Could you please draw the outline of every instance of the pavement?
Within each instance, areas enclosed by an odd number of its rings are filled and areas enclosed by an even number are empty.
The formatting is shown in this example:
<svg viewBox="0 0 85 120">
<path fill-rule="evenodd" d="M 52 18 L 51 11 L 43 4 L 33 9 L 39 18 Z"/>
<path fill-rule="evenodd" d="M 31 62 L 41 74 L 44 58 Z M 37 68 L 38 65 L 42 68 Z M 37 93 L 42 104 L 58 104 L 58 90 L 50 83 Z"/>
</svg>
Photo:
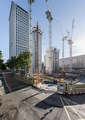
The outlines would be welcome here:
<svg viewBox="0 0 85 120">
<path fill-rule="evenodd" d="M 4 89 L 4 87 L 2 86 L 0 86 L 0 96 L 3 96 L 5 94 Z"/>
<path fill-rule="evenodd" d="M 46 84 L 40 83 L 36 85 L 35 83 L 34 86 L 38 88 L 43 90 L 56 92 L 57 90 L 57 85 L 55 84 Z"/>
<path fill-rule="evenodd" d="M 79 113 L 81 116 L 81 111 L 82 113 L 83 118 L 85 118 L 85 113 L 84 115 L 85 107 L 85 95 L 77 96 L 73 96 L 69 97 L 69 96 L 58 95 L 57 92 L 50 91 L 38 90 L 32 88 L 32 87 L 28 87 L 23 89 L 1 96 L 0 97 L 0 120 L 59 120 L 74 120 L 75 115 L 73 111 L 70 111 L 70 109 L 74 109 L 75 108 L 76 112 L 79 108 Z M 71 119 L 67 118 L 68 114 L 73 118 Z M 76 114 L 76 119 L 78 116 Z M 80 112 L 80 108 L 82 108 L 81 110 Z"/>
<path fill-rule="evenodd" d="M 38 108 L 45 107 L 45 109 L 50 108 L 48 107 L 62 107 L 62 103 L 60 101 L 59 97 L 57 97 L 57 93 L 53 92 L 49 91 L 51 92 L 41 91 L 30 88 L 32 87 L 27 87 L 29 88 L 26 88 L 19 90 L 15 92 L 9 93 L 11 94 L 6 94 L 2 96 L 0 96 L 0 118 L 1 118 L 0 120 L 4 119 L 5 116 L 6 118 L 6 120 L 13 120 L 17 120 L 12 118 L 14 116 L 15 116 L 16 113 L 19 112 L 19 115 L 17 116 L 18 118 L 18 120 L 24 120 L 22 119 L 21 118 L 22 115 L 20 114 L 21 110 L 22 112 L 24 108 L 25 109 L 22 105 L 26 103 L 29 107 L 29 103 L 30 105 L 34 104 L 35 108 Z M 10 113 L 14 115 L 11 116 L 10 115 L 10 119 L 9 119 L 9 115 Z M 22 106 L 22 110 L 20 107 L 20 106 Z M 30 104 L 29 102 L 30 99 Z M 60 103 L 60 106 L 59 105 Z"/>
<path fill-rule="evenodd" d="M 42 89 L 37 89 L 30 86 L 27 87 L 8 94 L 4 94 L 0 96 L 0 120 L 72 120 L 81 118 L 85 118 L 85 113 L 84 115 L 85 107 L 85 95 L 77 96 L 66 96 L 57 94 L 57 87 L 55 86 L 49 86 L 49 87 L 43 84 Z M 71 110 L 71 109 L 75 109 L 75 113 L 72 111 Z M 77 111 L 79 109 L 78 113 L 77 115 Z M 38 86 L 39 88 L 41 87 L 39 86 Z M 81 107 L 81 111 L 80 109 Z M 81 114 L 82 112 L 82 116 Z M 52 89 L 53 88 L 55 89 Z"/>
</svg>

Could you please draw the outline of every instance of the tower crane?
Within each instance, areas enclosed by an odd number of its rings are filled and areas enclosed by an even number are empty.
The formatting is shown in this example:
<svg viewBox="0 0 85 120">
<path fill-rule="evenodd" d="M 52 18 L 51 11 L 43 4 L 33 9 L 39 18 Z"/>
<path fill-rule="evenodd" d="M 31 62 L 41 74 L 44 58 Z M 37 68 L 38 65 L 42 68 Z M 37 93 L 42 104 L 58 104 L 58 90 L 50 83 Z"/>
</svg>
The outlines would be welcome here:
<svg viewBox="0 0 85 120">
<path fill-rule="evenodd" d="M 72 22 L 71 35 L 70 37 L 69 35 L 68 42 L 69 46 L 70 58 L 70 73 L 72 70 L 72 43 L 73 45 L 72 38 L 74 25 L 74 20 L 73 18 Z M 70 36 L 70 33 L 69 34 Z"/>
<path fill-rule="evenodd" d="M 62 35 L 62 69 L 64 72 L 64 41 L 68 39 L 66 38 L 69 36 L 64 36 L 59 22 L 57 20 L 58 26 L 59 24 L 60 31 Z M 66 32 L 68 31 L 64 28 L 66 31 Z"/>
<path fill-rule="evenodd" d="M 31 35 L 32 23 L 32 3 L 34 3 L 34 0 L 28 0 L 29 10 L 29 42 L 30 46 L 29 47 L 31 53 L 32 51 L 32 44 Z"/>
<path fill-rule="evenodd" d="M 52 0 L 52 6 L 50 11 L 48 8 L 49 0 L 46 0 L 47 8 L 46 14 L 49 24 L 49 46 L 51 49 L 52 43 L 52 19 L 53 21 L 52 12 L 53 4 L 54 0 Z"/>
<path fill-rule="evenodd" d="M 32 55 L 32 39 L 31 35 L 32 23 L 32 3 L 34 3 L 34 0 L 28 0 L 29 10 L 28 9 L 29 15 L 29 50 Z M 33 74 L 33 66 L 32 65 L 33 61 L 31 56 L 31 62 L 32 60 L 31 65 L 32 67 L 29 72 L 31 73 L 29 74 Z"/>
<path fill-rule="evenodd" d="M 53 4 L 54 0 L 52 0 L 52 5 L 50 10 L 49 7 L 49 0 L 46 0 L 47 7 L 46 16 L 48 20 L 49 26 L 49 56 L 48 54 L 49 64 L 48 62 L 49 66 L 48 68 L 47 68 L 50 75 L 52 72 L 53 68 L 53 64 L 52 51 L 52 19 L 53 21 L 52 12 Z"/>
</svg>

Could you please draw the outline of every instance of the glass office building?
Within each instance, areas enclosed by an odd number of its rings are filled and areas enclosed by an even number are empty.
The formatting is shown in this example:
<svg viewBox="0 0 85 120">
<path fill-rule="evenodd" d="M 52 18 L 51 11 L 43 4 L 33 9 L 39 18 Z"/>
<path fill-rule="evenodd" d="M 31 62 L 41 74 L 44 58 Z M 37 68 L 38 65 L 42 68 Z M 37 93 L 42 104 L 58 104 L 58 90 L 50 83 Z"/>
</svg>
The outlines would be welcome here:
<svg viewBox="0 0 85 120">
<path fill-rule="evenodd" d="M 16 56 L 25 51 L 29 50 L 29 27 L 28 16 L 29 18 L 28 12 L 23 9 L 15 3 L 12 1 L 10 10 L 9 21 L 9 58 L 13 57 L 11 56 Z"/>
</svg>

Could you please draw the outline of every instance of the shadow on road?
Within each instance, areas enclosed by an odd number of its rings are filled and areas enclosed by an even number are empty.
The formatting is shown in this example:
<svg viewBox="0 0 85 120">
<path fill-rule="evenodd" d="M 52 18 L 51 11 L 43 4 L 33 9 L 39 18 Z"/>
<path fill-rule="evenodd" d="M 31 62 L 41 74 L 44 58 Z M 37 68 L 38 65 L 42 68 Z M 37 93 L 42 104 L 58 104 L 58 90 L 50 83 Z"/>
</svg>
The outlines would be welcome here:
<svg viewBox="0 0 85 120">
<path fill-rule="evenodd" d="M 63 108 L 63 106 L 67 106 L 72 105 L 70 106 L 74 105 L 81 104 L 79 105 L 85 104 L 85 94 L 81 95 L 77 95 L 71 96 L 60 95 L 56 93 L 54 93 L 45 99 L 36 104 L 35 107 L 37 107 L 43 109 L 48 109 L 52 107 Z"/>
<path fill-rule="evenodd" d="M 37 104 L 34 106 L 42 109 L 48 109 L 52 107 L 55 107 L 62 108 L 63 106 L 60 99 L 59 95 L 56 93 L 54 93 L 45 99 L 41 101 Z"/>
<path fill-rule="evenodd" d="M 39 94 L 42 94 L 39 92 L 37 93 L 32 95 L 28 97 L 23 100 L 22 101 L 22 102 L 26 101 L 31 98 Z"/>
</svg>

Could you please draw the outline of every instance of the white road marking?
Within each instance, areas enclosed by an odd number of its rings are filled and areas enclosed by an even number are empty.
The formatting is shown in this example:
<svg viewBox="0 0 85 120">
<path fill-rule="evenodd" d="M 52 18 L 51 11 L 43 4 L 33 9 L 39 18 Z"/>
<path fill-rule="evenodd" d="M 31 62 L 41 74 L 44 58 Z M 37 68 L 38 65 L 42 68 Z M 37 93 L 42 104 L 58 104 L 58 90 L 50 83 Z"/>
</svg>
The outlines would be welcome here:
<svg viewBox="0 0 85 120">
<path fill-rule="evenodd" d="M 69 120 L 71 120 L 70 116 L 65 106 L 64 105 L 62 98 L 60 96 L 60 99 L 64 108 Z"/>
<path fill-rule="evenodd" d="M 76 113 L 81 120 L 83 120 L 83 119 L 78 113 L 72 106 L 68 106 Z M 70 105 L 67 101 L 67 100 L 63 98 L 66 102 L 68 105 Z"/>
</svg>

